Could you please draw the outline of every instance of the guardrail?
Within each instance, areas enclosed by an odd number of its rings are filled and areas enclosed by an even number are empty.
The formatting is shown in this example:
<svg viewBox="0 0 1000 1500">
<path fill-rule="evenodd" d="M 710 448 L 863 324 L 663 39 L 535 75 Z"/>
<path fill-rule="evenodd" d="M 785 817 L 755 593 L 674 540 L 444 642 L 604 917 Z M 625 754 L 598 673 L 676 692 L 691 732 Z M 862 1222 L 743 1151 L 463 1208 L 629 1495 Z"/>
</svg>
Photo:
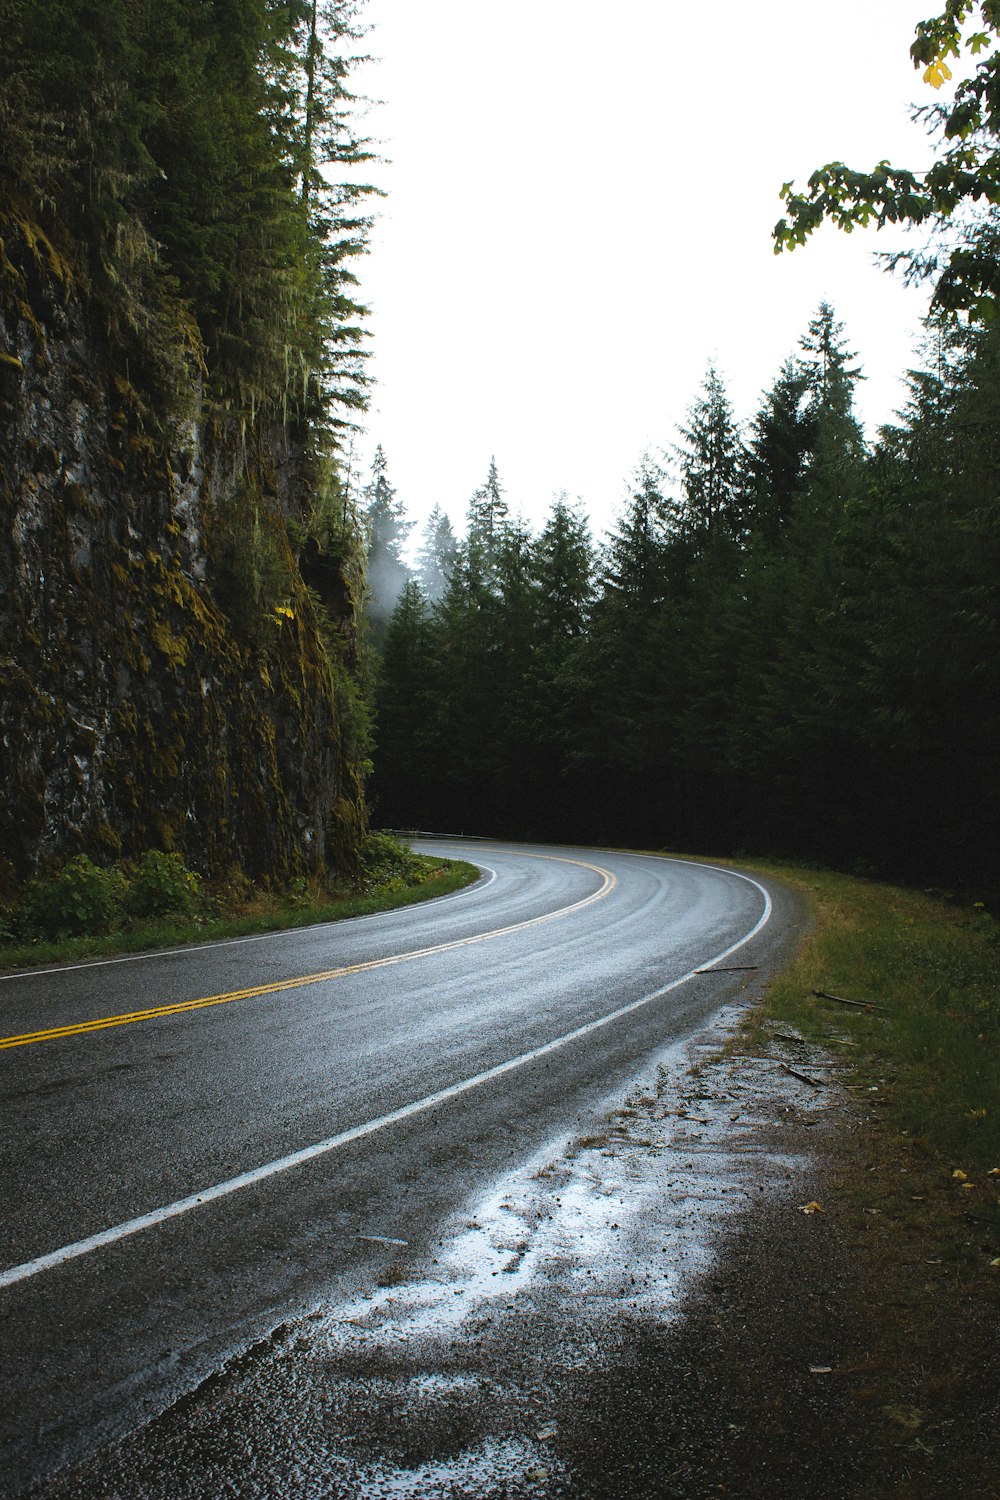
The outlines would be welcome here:
<svg viewBox="0 0 1000 1500">
<path fill-rule="evenodd" d="M 402 829 L 395 829 L 386 830 L 398 839 L 418 839 L 465 840 L 477 842 L 500 842 L 493 836 L 468 834 L 464 832 L 448 832 L 421 830 L 412 828 Z"/>
</svg>

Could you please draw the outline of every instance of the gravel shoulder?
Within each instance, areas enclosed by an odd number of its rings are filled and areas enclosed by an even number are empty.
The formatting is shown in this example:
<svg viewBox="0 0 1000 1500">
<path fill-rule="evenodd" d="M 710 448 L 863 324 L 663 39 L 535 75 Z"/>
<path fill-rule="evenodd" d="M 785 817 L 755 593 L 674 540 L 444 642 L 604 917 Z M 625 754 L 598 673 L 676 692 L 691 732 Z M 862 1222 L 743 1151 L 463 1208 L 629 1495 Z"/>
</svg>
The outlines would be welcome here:
<svg viewBox="0 0 1000 1500">
<path fill-rule="evenodd" d="M 510 1500 L 741 1497 L 986 1497 L 1000 1494 L 992 1465 L 999 1369 L 995 1294 L 962 1281 L 962 1272 L 884 1208 L 886 1186 L 912 1170 L 839 1063 L 786 1035 L 748 1054 L 734 1006 L 723 1050 L 718 1026 L 664 1056 L 625 1099 L 610 1100 L 585 1135 L 557 1141 L 443 1228 L 438 1244 L 418 1247 L 372 1238 L 369 1278 L 354 1301 L 318 1307 L 247 1352 L 144 1429 L 36 1492 L 47 1497 L 327 1496 L 353 1500 Z"/>
</svg>

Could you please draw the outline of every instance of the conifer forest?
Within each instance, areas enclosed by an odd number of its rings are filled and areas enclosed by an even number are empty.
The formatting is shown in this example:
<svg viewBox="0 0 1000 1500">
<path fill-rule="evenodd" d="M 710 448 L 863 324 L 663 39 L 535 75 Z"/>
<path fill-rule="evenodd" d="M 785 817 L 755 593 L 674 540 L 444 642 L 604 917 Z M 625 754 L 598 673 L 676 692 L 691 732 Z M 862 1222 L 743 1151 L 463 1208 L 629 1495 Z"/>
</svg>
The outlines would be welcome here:
<svg viewBox="0 0 1000 1500">
<path fill-rule="evenodd" d="M 867 445 L 852 410 L 859 367 L 832 309 L 822 306 L 748 422 L 738 422 L 718 373 L 711 366 L 670 449 L 641 463 L 617 527 L 596 546 L 584 517 L 560 497 L 537 536 L 508 514 L 495 464 L 470 503 L 464 537 L 432 515 L 411 577 L 397 573 L 398 601 L 380 629 L 375 816 L 398 825 L 722 853 L 773 851 L 859 870 L 974 884 L 997 882 L 1000 667 L 998 663 L 1000 332 L 932 322 L 901 420 Z M 401 558 L 407 524 L 381 472 L 368 488 L 373 544 L 381 556 Z"/>
<path fill-rule="evenodd" d="M 350 74 L 364 19 L 354 0 L 0 0 L 0 740 L 4 761 L 0 875 L 15 883 L 82 852 L 101 864 L 163 848 L 208 873 L 235 867 L 278 880 L 350 866 L 368 825 L 734 855 L 771 853 L 982 893 L 1000 890 L 1000 342 L 996 162 L 1000 80 L 992 50 L 955 101 L 928 121 L 939 152 L 926 182 L 884 164 L 870 176 L 827 167 L 801 193 L 788 186 L 778 248 L 800 245 L 822 219 L 961 227 L 946 250 L 912 255 L 897 273 L 927 280 L 929 310 L 922 356 L 898 420 L 867 439 L 854 410 L 864 342 L 823 302 L 754 411 L 737 414 L 711 364 L 681 426 L 639 461 L 615 527 L 603 538 L 565 495 L 534 530 L 521 521 L 492 459 L 457 528 L 441 506 L 415 531 L 381 448 L 366 484 L 351 477 L 345 453 L 368 402 L 362 263 L 378 192 L 374 149 L 361 133 Z M 914 44 L 931 71 L 962 36 L 964 12 L 951 3 Z"/>
</svg>

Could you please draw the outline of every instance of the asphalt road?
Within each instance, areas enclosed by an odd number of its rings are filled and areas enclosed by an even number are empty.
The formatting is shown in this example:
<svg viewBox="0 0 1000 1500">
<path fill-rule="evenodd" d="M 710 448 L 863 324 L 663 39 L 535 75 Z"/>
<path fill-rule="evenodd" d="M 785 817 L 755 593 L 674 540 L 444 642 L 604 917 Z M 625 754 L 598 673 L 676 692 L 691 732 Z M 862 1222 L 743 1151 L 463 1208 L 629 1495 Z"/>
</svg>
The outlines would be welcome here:
<svg viewBox="0 0 1000 1500">
<path fill-rule="evenodd" d="M 481 864 L 484 879 L 454 897 L 378 917 L 161 954 L 0 978 L 0 1076 L 5 1122 L 0 1138 L 0 1291 L 3 1397 L 0 1419 L 0 1493 L 13 1496 L 155 1414 L 314 1299 L 357 1284 L 382 1238 L 407 1240 L 411 1254 L 434 1244 L 435 1226 L 474 1189 L 577 1121 L 654 1054 L 691 1033 L 739 989 L 780 963 L 802 922 L 798 906 L 782 888 L 705 865 L 608 852 L 439 843 L 434 847 Z"/>
</svg>

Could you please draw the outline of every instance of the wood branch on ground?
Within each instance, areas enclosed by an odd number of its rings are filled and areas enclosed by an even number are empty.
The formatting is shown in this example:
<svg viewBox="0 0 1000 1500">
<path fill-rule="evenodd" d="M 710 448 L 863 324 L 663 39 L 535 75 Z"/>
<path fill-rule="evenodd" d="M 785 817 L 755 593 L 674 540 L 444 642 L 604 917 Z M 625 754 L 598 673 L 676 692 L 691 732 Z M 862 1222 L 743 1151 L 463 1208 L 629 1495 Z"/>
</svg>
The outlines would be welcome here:
<svg viewBox="0 0 1000 1500">
<path fill-rule="evenodd" d="M 813 989 L 812 993 L 815 997 L 827 999 L 850 1007 L 873 1011 L 884 1009 L 870 1001 L 862 1001 L 846 998 L 823 990 Z"/>
</svg>

